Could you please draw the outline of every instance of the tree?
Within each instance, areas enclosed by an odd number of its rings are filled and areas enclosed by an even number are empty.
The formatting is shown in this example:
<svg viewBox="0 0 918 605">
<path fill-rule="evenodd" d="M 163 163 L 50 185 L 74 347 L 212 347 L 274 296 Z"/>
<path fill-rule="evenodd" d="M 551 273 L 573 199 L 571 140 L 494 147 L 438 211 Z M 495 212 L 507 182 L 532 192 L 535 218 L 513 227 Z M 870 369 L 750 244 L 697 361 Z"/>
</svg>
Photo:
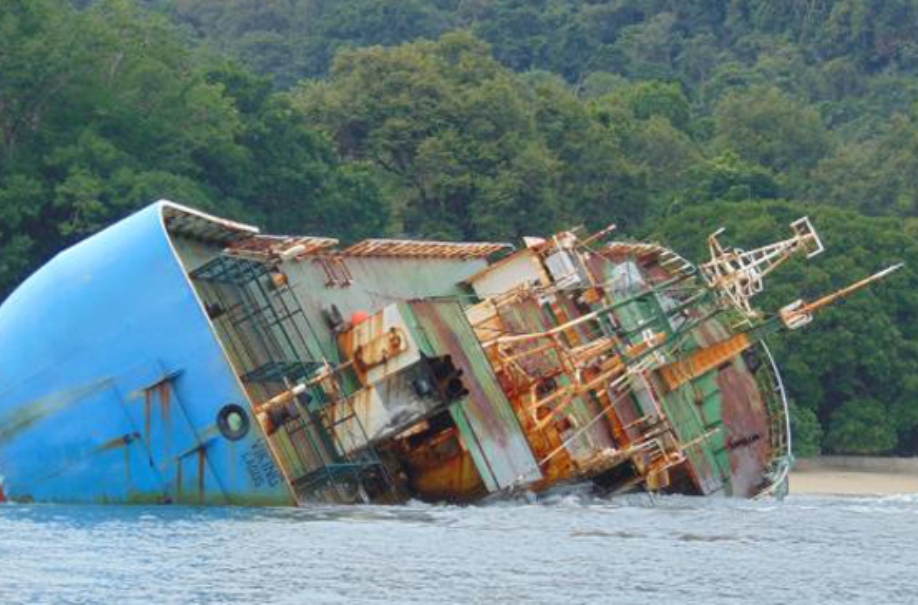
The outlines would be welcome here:
<svg viewBox="0 0 918 605">
<path fill-rule="evenodd" d="M 736 201 L 774 199 L 779 196 L 779 186 L 771 172 L 759 165 L 745 161 L 732 151 L 728 151 L 711 159 L 698 162 L 690 166 L 687 178 L 685 198 L 692 203 L 708 203 L 715 200 Z"/>
<path fill-rule="evenodd" d="M 0 55 L 4 65 L 0 78 L 0 298 L 34 267 L 67 245 L 162 197 L 238 218 L 270 218 L 269 223 L 285 229 L 322 231 L 326 234 L 356 237 L 379 229 L 387 218 L 377 187 L 363 166 L 342 164 L 328 140 L 308 128 L 287 100 L 273 93 L 269 82 L 231 66 L 203 67 L 185 44 L 183 34 L 161 17 L 124 0 L 105 0 L 79 12 L 59 0 L 16 1 L 0 4 Z"/>
<path fill-rule="evenodd" d="M 240 60 L 257 73 L 272 73 L 279 88 L 290 88 L 304 77 L 325 75 L 336 52 L 345 48 L 375 45 L 394 45 L 421 37 L 435 38 L 455 23 L 456 19 L 449 19 L 432 1 L 424 0 L 299 0 L 173 0 L 172 13 L 177 21 L 190 24 L 206 42 L 226 54 Z"/>
<path fill-rule="evenodd" d="M 837 206 L 854 209 L 873 215 L 893 214 L 903 216 L 918 216 L 918 129 L 912 119 L 902 115 L 896 115 L 878 138 L 860 142 L 852 142 L 841 148 L 837 154 L 821 161 L 814 172 L 811 197 L 823 199 Z"/>
<path fill-rule="evenodd" d="M 718 104 L 715 112 L 716 126 L 715 144 L 720 148 L 734 150 L 745 160 L 760 164 L 777 172 L 785 172 L 792 176 L 801 176 L 814 167 L 832 149 L 832 141 L 817 112 L 795 101 L 774 87 L 753 87 L 747 91 L 731 93 Z"/>
<path fill-rule="evenodd" d="M 294 107 L 289 96 L 273 93 L 269 79 L 256 76 L 232 64 L 213 67 L 206 74 L 208 81 L 221 86 L 226 96 L 234 102 L 242 123 L 237 139 L 244 152 L 234 174 L 215 174 L 217 182 L 230 184 L 224 195 L 240 199 L 242 210 L 251 219 L 277 231 L 286 232 L 294 228 L 300 231 L 332 235 L 345 240 L 354 240 L 383 232 L 388 218 L 387 209 L 379 190 L 365 165 L 342 163 L 330 141 L 317 131 L 307 127 L 303 114 Z"/>
<path fill-rule="evenodd" d="M 584 223 L 597 228 L 613 221 L 632 233 L 703 237 L 724 222 L 754 243 L 783 235 L 786 222 L 804 213 L 817 217 L 844 257 L 830 253 L 813 265 L 791 264 L 775 279 L 763 303 L 785 303 L 800 292 L 827 291 L 874 269 L 878 258 L 910 257 L 918 230 L 918 44 L 915 0 L 279 0 L 6 0 L 0 7 L 0 296 L 57 250 L 156 198 L 167 197 L 286 231 L 316 232 L 350 239 L 381 232 L 443 238 L 506 238 Z M 794 428 L 815 451 L 883 451 L 894 432 L 897 452 L 914 452 L 918 431 L 914 304 L 910 294 L 884 285 L 825 314 L 808 334 L 790 334 L 777 343 L 794 399 Z M 858 442 L 880 407 L 892 425 Z"/>
<path fill-rule="evenodd" d="M 918 426 L 918 383 L 912 377 L 918 374 L 918 277 L 913 268 L 918 262 L 918 240 L 904 233 L 898 220 L 871 218 L 826 207 L 775 201 L 712 203 L 682 208 L 654 226 L 654 233 L 690 257 L 703 260 L 705 235 L 723 226 L 730 244 L 748 248 L 787 236 L 787 224 L 799 216 L 810 215 L 827 245 L 826 253 L 809 261 L 796 260 L 766 279 L 767 292 L 755 301 L 756 306 L 771 313 L 799 298 L 813 300 L 895 262 L 904 261 L 907 267 L 883 282 L 818 315 L 813 324 L 799 331 L 784 332 L 772 343 L 790 394 L 799 409 L 813 411 L 824 428 L 828 427 L 821 449 L 831 452 L 883 452 L 918 453 L 918 442 L 912 439 Z M 880 417 L 884 422 L 874 431 L 865 431 L 863 426 Z M 797 428 L 807 425 L 802 414 L 797 414 Z"/>
<path fill-rule="evenodd" d="M 897 438 L 894 422 L 883 404 L 871 398 L 856 400 L 849 400 L 831 416 L 828 436 L 834 452 L 856 454 L 883 454 L 891 452 L 896 446 Z"/>
<path fill-rule="evenodd" d="M 456 238 L 504 238 L 556 228 L 565 219 L 589 218 L 592 224 L 621 211 L 624 216 L 638 216 L 643 210 L 616 196 L 618 155 L 613 140 L 595 124 L 575 97 L 558 81 L 538 77 L 527 82 L 500 65 L 491 55 L 489 47 L 465 33 L 446 35 L 437 42 L 420 42 L 388 49 L 378 47 L 341 54 L 336 61 L 329 81 L 308 83 L 294 94 L 299 107 L 332 137 L 345 159 L 373 162 L 393 199 L 398 199 L 396 229 L 407 234 Z"/>
</svg>

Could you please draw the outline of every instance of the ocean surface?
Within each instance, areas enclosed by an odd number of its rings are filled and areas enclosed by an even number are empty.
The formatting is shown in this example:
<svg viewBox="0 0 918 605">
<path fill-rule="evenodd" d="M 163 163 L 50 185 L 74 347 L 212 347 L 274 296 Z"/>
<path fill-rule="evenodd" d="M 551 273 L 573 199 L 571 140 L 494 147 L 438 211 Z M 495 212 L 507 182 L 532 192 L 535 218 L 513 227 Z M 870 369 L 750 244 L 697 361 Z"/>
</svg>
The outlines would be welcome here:
<svg viewBox="0 0 918 605">
<path fill-rule="evenodd" d="M 660 603 L 918 603 L 918 494 L 878 498 L 791 496 L 782 502 L 635 496 L 610 501 L 570 495 L 533 503 L 509 502 L 481 506 L 323 507 L 304 509 L 273 509 L 0 505 L 0 603 Z"/>
</svg>

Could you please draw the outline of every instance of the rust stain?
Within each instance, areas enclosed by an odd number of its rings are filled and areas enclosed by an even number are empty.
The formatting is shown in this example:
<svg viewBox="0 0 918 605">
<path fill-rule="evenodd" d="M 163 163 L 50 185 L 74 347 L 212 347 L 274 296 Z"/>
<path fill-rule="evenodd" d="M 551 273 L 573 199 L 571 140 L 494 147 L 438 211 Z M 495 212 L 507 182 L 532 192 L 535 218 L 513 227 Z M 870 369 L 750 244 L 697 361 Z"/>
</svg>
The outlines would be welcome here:
<svg viewBox="0 0 918 605">
<path fill-rule="evenodd" d="M 126 485 L 130 486 L 132 481 L 131 466 L 131 449 L 128 443 L 124 449 L 125 465 L 125 477 Z"/>
<path fill-rule="evenodd" d="M 424 498 L 433 500 L 468 501 L 480 496 L 487 491 L 469 451 L 461 446 L 461 439 L 456 428 L 453 427 L 437 434 L 418 447 L 407 448 L 404 453 L 409 467 L 409 479 L 412 490 Z"/>
<path fill-rule="evenodd" d="M 720 372 L 717 380 L 723 401 L 722 416 L 726 431 L 731 471 L 731 481 L 735 495 L 747 497 L 754 492 L 770 459 L 769 438 L 770 427 L 768 413 L 753 376 L 745 368 L 739 369 L 735 366 L 730 366 Z"/>
<path fill-rule="evenodd" d="M 159 399 L 163 425 L 164 441 L 164 454 L 167 458 L 171 454 L 172 448 L 172 439 L 171 404 L 171 389 L 168 382 L 164 382 L 154 387 L 157 393 Z"/>
<path fill-rule="evenodd" d="M 140 434 L 135 432 L 131 434 L 127 434 L 107 441 L 97 447 L 92 451 L 92 455 L 94 455 L 123 448 L 124 453 L 125 479 L 127 485 L 130 485 L 132 477 L 131 472 L 131 449 L 130 445 L 135 441 L 141 438 Z"/>
<path fill-rule="evenodd" d="M 255 235 L 255 236 L 230 243 L 228 249 L 234 253 L 244 256 L 251 256 L 261 260 L 276 260 L 286 256 L 298 259 L 311 255 L 335 246 L 340 242 L 336 239 L 320 237 L 298 236 L 294 237 L 290 236 Z"/>
<path fill-rule="evenodd" d="M 132 442 L 140 437 L 140 435 L 136 433 L 131 434 L 126 434 L 109 440 L 101 444 L 92 450 L 92 455 L 121 448 L 127 448 Z"/>
<path fill-rule="evenodd" d="M 198 471 L 198 493 L 200 502 L 203 503 L 205 498 L 205 482 L 206 460 L 206 450 L 202 447 L 198 449 L 197 461 Z"/>
<path fill-rule="evenodd" d="M 171 389 L 168 383 L 165 382 L 157 387 L 159 393 L 162 409 L 164 419 L 168 421 L 171 411 Z"/>
<path fill-rule="evenodd" d="M 66 462 L 61 466 L 36 480 L 40 483 L 62 476 L 83 461 L 94 456 L 123 448 L 125 450 L 126 462 L 129 464 L 128 452 L 130 448 L 130 444 L 136 440 L 141 438 L 140 434 L 135 432 L 110 439 L 88 451 L 89 452 Z"/>
<path fill-rule="evenodd" d="M 22 433 L 27 431 L 36 424 L 72 405 L 77 404 L 94 394 L 103 390 L 111 385 L 112 380 L 107 378 L 91 384 L 64 391 L 54 393 L 35 401 L 23 405 L 13 410 L 0 419 L 0 445 L 10 442 Z"/>
<path fill-rule="evenodd" d="M 725 340 L 718 342 L 697 350 L 686 358 L 672 363 L 659 369 L 660 374 L 670 391 L 676 390 L 679 386 L 699 378 L 709 371 L 729 361 L 753 345 L 746 333 L 739 333 Z"/>
<path fill-rule="evenodd" d="M 235 487 L 238 483 L 238 468 L 237 443 L 236 441 L 230 441 L 229 444 L 229 458 L 228 456 L 230 467 L 230 486 Z"/>
<path fill-rule="evenodd" d="M 480 258 L 486 258 L 503 250 L 512 249 L 512 245 L 504 243 L 478 242 L 449 242 L 414 240 L 368 239 L 351 246 L 342 252 L 344 256 L 367 257 L 433 258 L 449 258 L 466 260 Z"/>
<path fill-rule="evenodd" d="M 176 501 L 181 502 L 183 493 L 183 458 L 176 458 Z"/>
<path fill-rule="evenodd" d="M 147 449 L 149 450 L 151 441 L 152 408 L 151 392 L 148 390 L 144 392 L 145 410 L 144 438 Z"/>
</svg>

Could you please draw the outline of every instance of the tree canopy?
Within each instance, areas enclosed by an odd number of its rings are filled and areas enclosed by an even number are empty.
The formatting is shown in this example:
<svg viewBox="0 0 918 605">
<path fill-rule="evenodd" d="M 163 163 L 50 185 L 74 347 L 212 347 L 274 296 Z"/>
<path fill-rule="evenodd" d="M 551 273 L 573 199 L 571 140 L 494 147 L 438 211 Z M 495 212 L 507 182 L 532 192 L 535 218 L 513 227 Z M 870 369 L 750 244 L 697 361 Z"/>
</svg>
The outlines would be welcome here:
<svg viewBox="0 0 918 605">
<path fill-rule="evenodd" d="M 360 165 L 343 165 L 330 142 L 308 126 L 290 102 L 272 92 L 269 81 L 225 62 L 199 63 L 177 29 L 162 18 L 123 0 L 99 2 L 83 13 L 51 0 L 11 0 L 0 7 L 0 208 L 0 293 L 6 292 L 35 265 L 69 243 L 156 199 L 171 198 L 209 210 L 263 221 L 282 229 L 291 224 L 314 230 L 330 228 L 350 237 L 374 232 L 385 224 L 385 211 L 375 185 Z"/>
<path fill-rule="evenodd" d="M 155 199 L 168 198 L 284 232 L 312 233 L 352 239 L 372 234 L 457 239 L 504 239 L 582 224 L 598 228 L 614 221 L 631 236 L 658 238 L 701 262 L 706 234 L 723 225 L 739 245 L 754 245 L 783 235 L 788 221 L 810 214 L 828 242 L 829 252 L 807 264 L 796 262 L 775 277 L 762 303 L 773 310 L 802 295 L 811 298 L 901 259 L 910 265 L 894 279 L 824 315 L 805 331 L 775 340 L 793 400 L 794 428 L 805 451 L 918 454 L 918 330 L 915 274 L 918 213 L 918 0 L 678 0 L 6 0 L 0 4 L 0 299 L 55 252 Z"/>
</svg>

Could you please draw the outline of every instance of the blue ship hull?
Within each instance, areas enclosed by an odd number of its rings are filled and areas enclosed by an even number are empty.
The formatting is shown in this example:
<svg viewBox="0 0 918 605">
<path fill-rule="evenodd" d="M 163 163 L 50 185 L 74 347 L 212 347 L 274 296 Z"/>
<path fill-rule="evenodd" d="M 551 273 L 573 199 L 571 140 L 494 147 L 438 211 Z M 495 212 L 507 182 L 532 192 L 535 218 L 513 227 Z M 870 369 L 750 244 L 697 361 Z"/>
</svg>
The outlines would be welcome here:
<svg viewBox="0 0 918 605">
<path fill-rule="evenodd" d="M 217 424 L 221 409 L 246 402 L 246 396 L 176 253 L 164 222 L 164 211 L 175 206 L 160 201 L 57 256 L 16 291 L 0 308 L 0 493 L 13 500 L 95 503 L 165 502 L 288 505 L 296 501 L 273 461 L 263 434 L 256 425 L 237 441 L 224 438 Z"/>
</svg>

